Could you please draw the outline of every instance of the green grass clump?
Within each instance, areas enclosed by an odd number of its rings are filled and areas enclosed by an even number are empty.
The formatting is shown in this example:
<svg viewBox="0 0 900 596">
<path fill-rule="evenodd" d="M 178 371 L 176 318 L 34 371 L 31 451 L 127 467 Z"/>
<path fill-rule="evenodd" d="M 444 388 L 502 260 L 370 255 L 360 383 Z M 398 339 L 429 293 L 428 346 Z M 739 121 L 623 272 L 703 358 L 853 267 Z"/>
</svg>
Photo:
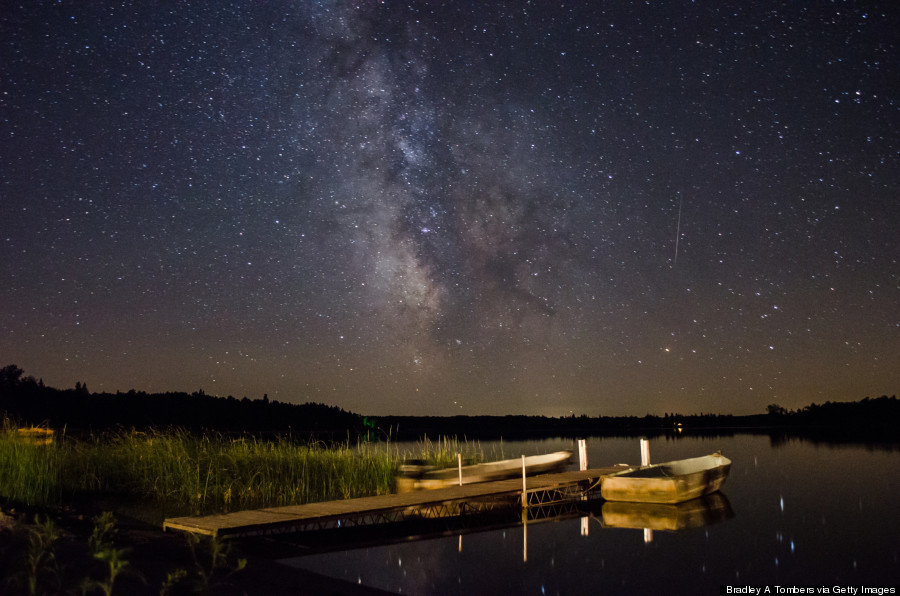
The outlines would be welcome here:
<svg viewBox="0 0 900 596">
<path fill-rule="evenodd" d="M 407 456 L 411 459 L 417 459 L 434 468 L 456 467 L 458 463 L 458 454 L 462 454 L 463 464 L 479 463 L 484 461 L 484 453 L 479 443 L 471 443 L 467 441 L 461 441 L 455 437 L 440 437 L 435 441 L 430 440 L 426 438 L 418 442 L 412 452 Z"/>
<path fill-rule="evenodd" d="M 399 460 L 396 450 L 359 445 L 355 447 L 347 445 L 327 446 L 321 443 L 299 444 L 286 439 L 264 440 L 252 437 L 233 438 L 217 435 L 195 435 L 182 431 L 115 433 L 78 440 L 58 435 L 51 444 L 34 444 L 22 439 L 13 427 L 0 430 L 0 495 L 11 501 L 40 506 L 59 504 L 68 498 L 88 494 L 118 494 L 150 500 L 172 511 L 198 513 L 255 507 L 294 504 L 391 492 Z"/>
<path fill-rule="evenodd" d="M 457 453 L 462 453 L 466 462 L 482 460 L 480 446 L 451 439 L 421 442 L 412 452 L 402 452 L 391 445 L 300 443 L 284 438 L 265 440 L 251 436 L 235 437 L 213 434 L 198 435 L 179 430 L 110 433 L 77 439 L 61 433 L 45 444 L 23 439 L 18 430 L 8 425 L 0 430 L 0 497 L 32 506 L 58 505 L 83 496 L 104 495 L 131 498 L 157 506 L 170 515 L 197 514 L 303 503 L 389 493 L 394 490 L 395 477 L 401 461 L 410 458 L 424 459 L 436 467 L 456 466 Z"/>
<path fill-rule="evenodd" d="M 64 454 L 58 442 L 43 444 L 32 441 L 18 433 L 18 429 L 4 425 L 0 430 L 0 494 L 10 500 L 27 504 L 42 504 L 58 502 L 62 495 L 62 486 L 60 477 Z"/>
</svg>

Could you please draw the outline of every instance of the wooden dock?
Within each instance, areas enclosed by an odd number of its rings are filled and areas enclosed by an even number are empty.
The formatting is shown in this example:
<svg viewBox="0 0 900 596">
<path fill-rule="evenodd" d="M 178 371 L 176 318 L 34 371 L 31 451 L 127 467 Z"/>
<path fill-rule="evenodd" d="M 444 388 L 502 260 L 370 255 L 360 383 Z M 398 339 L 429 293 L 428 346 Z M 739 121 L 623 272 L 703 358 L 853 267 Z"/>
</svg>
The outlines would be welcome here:
<svg viewBox="0 0 900 596">
<path fill-rule="evenodd" d="M 541 506 L 584 498 L 594 491 L 599 495 L 599 480 L 605 476 L 622 470 L 622 466 L 541 475 L 527 478 L 524 493 L 522 478 L 456 486 L 446 488 L 297 505 L 256 509 L 208 516 L 167 518 L 162 528 L 213 536 L 254 536 L 381 524 L 480 513 L 500 508 Z"/>
</svg>

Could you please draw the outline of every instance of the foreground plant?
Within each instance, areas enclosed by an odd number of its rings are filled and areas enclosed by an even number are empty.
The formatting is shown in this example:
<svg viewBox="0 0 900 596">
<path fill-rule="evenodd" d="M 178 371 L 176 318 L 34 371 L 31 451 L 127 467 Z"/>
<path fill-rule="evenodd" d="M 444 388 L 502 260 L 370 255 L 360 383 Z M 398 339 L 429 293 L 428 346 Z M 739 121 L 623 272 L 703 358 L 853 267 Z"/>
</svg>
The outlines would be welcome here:
<svg viewBox="0 0 900 596">
<path fill-rule="evenodd" d="M 166 578 L 162 584 L 159 594 L 162 596 L 167 596 L 173 593 L 177 586 L 180 585 L 187 576 L 187 571 L 182 568 L 177 568 L 173 571 L 168 572 Z"/>
<path fill-rule="evenodd" d="M 27 594 L 32 595 L 45 593 L 45 586 L 47 591 L 51 592 L 60 588 L 60 570 L 57 562 L 55 548 L 60 536 L 59 530 L 54 522 L 48 517 L 41 518 L 36 515 L 34 527 L 29 529 L 27 535 L 27 545 L 25 553 L 25 564 L 23 569 L 24 585 Z"/>
<path fill-rule="evenodd" d="M 209 594 L 214 587 L 225 584 L 232 575 L 244 569 L 247 564 L 247 558 L 237 558 L 232 551 L 232 543 L 226 539 L 215 536 L 201 538 L 193 534 L 186 534 L 190 547 L 196 570 L 195 582 L 196 593 Z"/>
<path fill-rule="evenodd" d="M 111 512 L 104 512 L 94 518 L 94 528 L 89 543 L 94 558 L 104 564 L 104 578 L 100 580 L 86 579 L 83 583 L 82 588 L 85 593 L 98 589 L 106 596 L 111 596 L 116 579 L 121 575 L 129 570 L 129 563 L 126 557 L 130 550 L 126 548 L 119 549 L 114 546 L 114 538 L 117 533 L 115 518 Z"/>
</svg>

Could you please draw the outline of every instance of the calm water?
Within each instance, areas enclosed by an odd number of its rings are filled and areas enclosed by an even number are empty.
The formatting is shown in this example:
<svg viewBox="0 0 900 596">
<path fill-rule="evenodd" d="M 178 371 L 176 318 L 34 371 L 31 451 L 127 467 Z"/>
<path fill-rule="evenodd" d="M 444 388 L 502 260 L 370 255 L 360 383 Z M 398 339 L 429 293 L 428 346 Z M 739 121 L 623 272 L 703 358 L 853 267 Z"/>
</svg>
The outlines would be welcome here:
<svg viewBox="0 0 900 596">
<path fill-rule="evenodd" d="M 857 446 L 827 446 L 796 440 L 774 446 L 769 438 L 745 435 L 729 438 L 652 439 L 651 454 L 653 462 L 698 456 L 720 450 L 734 462 L 723 492 L 734 516 L 717 523 L 676 531 L 652 531 L 604 527 L 599 514 L 429 540 L 296 558 L 289 563 L 316 572 L 402 594 L 645 594 L 668 593 L 718 594 L 720 584 L 811 584 L 819 585 L 900 584 L 900 450 L 886 451 Z M 595 466 L 640 461 L 639 439 L 610 439 L 588 438 L 589 463 Z M 481 444 L 485 451 L 513 457 L 573 448 L 568 440 L 551 440 L 525 443 Z"/>
</svg>

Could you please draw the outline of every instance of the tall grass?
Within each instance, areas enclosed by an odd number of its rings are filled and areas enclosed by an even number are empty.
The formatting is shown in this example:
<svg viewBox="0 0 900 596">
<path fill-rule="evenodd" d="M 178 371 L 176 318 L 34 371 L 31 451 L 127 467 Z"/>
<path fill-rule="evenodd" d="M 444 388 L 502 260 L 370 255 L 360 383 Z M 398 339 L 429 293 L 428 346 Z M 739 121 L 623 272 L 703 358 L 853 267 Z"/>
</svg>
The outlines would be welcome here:
<svg viewBox="0 0 900 596">
<path fill-rule="evenodd" d="M 286 438 L 267 440 L 254 437 L 235 438 L 222 435 L 197 435 L 179 430 L 106 434 L 77 439 L 58 434 L 52 444 L 40 445 L 23 441 L 14 428 L 0 429 L 0 496 L 29 505 L 55 505 L 83 496 L 106 495 L 130 497 L 157 505 L 170 515 L 207 513 L 267 506 L 277 506 L 388 493 L 394 490 L 396 473 L 402 460 L 414 456 L 439 467 L 455 465 L 460 452 L 468 462 L 482 459 L 480 446 L 451 439 L 421 442 L 410 452 L 402 452 L 391 445 L 298 443 Z"/>
<path fill-rule="evenodd" d="M 464 463 L 477 463 L 484 460 L 484 454 L 480 444 L 476 442 L 461 441 L 455 437 L 440 437 L 435 441 L 427 438 L 420 440 L 408 454 L 409 458 L 420 460 L 427 464 L 436 468 L 455 467 L 458 463 L 458 454 L 462 455 Z"/>
<path fill-rule="evenodd" d="M 4 425 L 0 431 L 0 494 L 10 500 L 27 504 L 43 504 L 59 502 L 62 491 L 60 476 L 63 465 L 64 454 L 57 443 L 39 444 L 22 437 L 15 428 Z"/>
</svg>

